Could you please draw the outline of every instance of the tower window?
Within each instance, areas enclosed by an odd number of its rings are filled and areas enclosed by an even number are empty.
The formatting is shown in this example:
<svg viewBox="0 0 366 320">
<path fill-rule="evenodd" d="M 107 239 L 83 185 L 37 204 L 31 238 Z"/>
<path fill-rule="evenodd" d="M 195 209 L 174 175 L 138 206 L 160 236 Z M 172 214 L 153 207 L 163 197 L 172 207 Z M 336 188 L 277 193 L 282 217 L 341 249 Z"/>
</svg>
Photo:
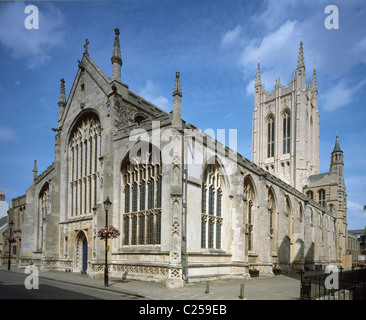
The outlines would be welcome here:
<svg viewBox="0 0 366 320">
<path fill-rule="evenodd" d="M 275 128 L 274 121 L 273 117 L 270 117 L 268 121 L 268 142 L 267 157 L 273 157 L 274 155 L 274 143 L 275 135 L 274 130 Z"/>
<path fill-rule="evenodd" d="M 285 113 L 284 115 L 283 122 L 283 154 L 291 153 L 290 152 L 290 128 L 291 130 L 290 123 L 290 117 L 289 113 Z"/>
<path fill-rule="evenodd" d="M 311 199 L 313 199 L 313 192 L 311 191 L 309 191 L 305 194 Z"/>
<path fill-rule="evenodd" d="M 325 191 L 326 190 L 322 189 L 318 191 L 318 200 L 319 204 L 325 207 Z"/>
</svg>

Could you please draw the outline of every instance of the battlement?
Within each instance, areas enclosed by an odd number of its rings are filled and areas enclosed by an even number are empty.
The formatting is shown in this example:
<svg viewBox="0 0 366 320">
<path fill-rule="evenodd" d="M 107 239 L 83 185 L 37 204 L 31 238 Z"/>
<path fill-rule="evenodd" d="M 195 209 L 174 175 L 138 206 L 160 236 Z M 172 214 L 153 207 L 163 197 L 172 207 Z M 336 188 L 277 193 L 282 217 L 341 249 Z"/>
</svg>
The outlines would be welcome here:
<svg viewBox="0 0 366 320">
<path fill-rule="evenodd" d="M 5 194 L 4 190 L 0 190 L 0 201 L 5 201 Z"/>
</svg>

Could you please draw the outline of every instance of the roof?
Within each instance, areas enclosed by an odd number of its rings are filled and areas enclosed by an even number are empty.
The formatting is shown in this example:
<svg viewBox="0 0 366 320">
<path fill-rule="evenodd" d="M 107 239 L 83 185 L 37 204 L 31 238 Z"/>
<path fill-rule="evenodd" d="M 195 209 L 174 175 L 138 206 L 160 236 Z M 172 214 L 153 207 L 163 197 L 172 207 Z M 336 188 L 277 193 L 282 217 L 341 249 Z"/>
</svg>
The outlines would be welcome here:
<svg viewBox="0 0 366 320">
<path fill-rule="evenodd" d="M 310 175 L 308 178 L 308 180 L 314 181 L 321 180 L 324 176 L 330 174 L 328 173 L 320 173 L 322 174 L 318 174 Z"/>
<path fill-rule="evenodd" d="M 1 228 L 5 225 L 7 224 L 7 216 L 0 218 L 0 228 Z"/>
<path fill-rule="evenodd" d="M 338 134 L 337 133 L 335 145 L 334 149 L 332 153 L 335 152 L 342 152 L 341 148 L 340 147 Z"/>
</svg>

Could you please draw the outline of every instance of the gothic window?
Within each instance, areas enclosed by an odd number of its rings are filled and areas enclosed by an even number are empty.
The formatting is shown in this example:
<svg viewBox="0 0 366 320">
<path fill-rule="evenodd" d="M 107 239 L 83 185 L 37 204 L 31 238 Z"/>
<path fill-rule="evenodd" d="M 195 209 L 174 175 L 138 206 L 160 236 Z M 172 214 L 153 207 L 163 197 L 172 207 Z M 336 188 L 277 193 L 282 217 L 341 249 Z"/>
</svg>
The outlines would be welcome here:
<svg viewBox="0 0 366 320">
<path fill-rule="evenodd" d="M 144 181 L 142 181 L 140 185 L 140 211 L 144 211 L 145 210 L 146 194 L 146 185 Z"/>
<path fill-rule="evenodd" d="M 43 247 L 43 221 L 49 213 L 49 183 L 47 182 L 42 188 L 40 194 L 39 193 L 38 206 L 39 213 L 38 218 L 38 246 L 39 248 Z"/>
<path fill-rule="evenodd" d="M 272 192 L 270 189 L 268 196 L 268 201 L 269 219 L 269 228 L 270 234 L 273 234 L 274 224 L 275 205 L 274 198 L 274 197 Z"/>
<path fill-rule="evenodd" d="M 123 245 L 159 245 L 161 242 L 161 217 L 162 195 L 162 176 L 160 156 L 160 151 L 149 143 L 144 146 L 139 146 L 140 149 L 137 153 L 133 148 L 128 154 L 122 164 L 123 189 L 122 199 L 124 199 L 123 228 L 124 235 L 123 240 Z M 136 158 L 131 155 L 136 154 Z"/>
<path fill-rule="evenodd" d="M 69 215 L 74 216 L 84 214 L 91 213 L 98 200 L 98 184 L 99 174 L 98 159 L 100 155 L 101 127 L 98 117 L 93 113 L 88 113 L 77 120 L 71 132 L 70 137 L 68 150 L 69 158 L 69 193 Z"/>
<path fill-rule="evenodd" d="M 303 220 L 303 210 L 301 204 L 300 205 L 299 212 L 300 210 L 299 215 L 300 222 L 304 221 Z"/>
<path fill-rule="evenodd" d="M 284 113 L 283 122 L 283 154 L 291 153 L 290 152 L 290 128 L 291 130 L 290 121 L 290 114 L 287 112 Z"/>
<path fill-rule="evenodd" d="M 306 195 L 311 199 L 313 199 L 313 192 L 312 191 L 308 191 L 307 193 L 306 191 Z"/>
<path fill-rule="evenodd" d="M 276 210 L 275 199 L 274 194 L 272 189 L 269 189 L 268 196 L 268 202 L 269 222 L 269 234 L 271 238 L 271 244 L 272 252 L 276 252 L 277 250 L 276 232 L 275 227 Z"/>
<path fill-rule="evenodd" d="M 267 139 L 267 157 L 269 158 L 274 156 L 275 135 L 275 125 L 274 118 L 275 117 L 271 116 L 268 118 L 268 122 L 267 124 L 268 128 Z"/>
<path fill-rule="evenodd" d="M 139 114 L 135 116 L 134 121 L 139 124 L 144 120 L 145 120 L 145 116 L 144 116 L 140 114 Z"/>
<path fill-rule="evenodd" d="M 318 192 L 318 200 L 319 204 L 325 207 L 325 191 L 324 189 L 320 189 Z"/>
<path fill-rule="evenodd" d="M 253 229 L 254 219 L 253 214 L 254 194 L 254 190 L 252 182 L 248 176 L 244 181 L 244 191 L 245 209 L 244 224 L 246 225 L 247 237 L 247 250 L 252 252 L 253 248 Z"/>
<path fill-rule="evenodd" d="M 292 219 L 291 206 L 289 197 L 287 195 L 286 198 L 286 214 L 288 221 L 288 236 L 290 237 L 292 230 L 291 231 L 292 225 L 291 226 Z"/>
<path fill-rule="evenodd" d="M 206 169 L 205 169 L 202 187 L 201 204 L 201 211 L 202 215 L 201 222 L 201 248 L 210 248 L 221 249 L 222 227 L 223 218 L 222 215 L 222 205 L 223 207 L 222 196 L 223 192 L 222 187 L 222 177 L 220 176 L 218 163 L 207 165 Z"/>
</svg>

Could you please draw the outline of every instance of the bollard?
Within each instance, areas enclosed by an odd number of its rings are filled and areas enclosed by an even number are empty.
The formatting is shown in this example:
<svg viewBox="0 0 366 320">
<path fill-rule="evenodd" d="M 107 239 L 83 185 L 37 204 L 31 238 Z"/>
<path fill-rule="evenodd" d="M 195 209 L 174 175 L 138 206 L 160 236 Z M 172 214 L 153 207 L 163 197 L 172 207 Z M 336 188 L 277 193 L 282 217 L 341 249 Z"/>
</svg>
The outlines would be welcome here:
<svg viewBox="0 0 366 320">
<path fill-rule="evenodd" d="M 239 299 L 244 299 L 244 286 L 243 282 L 240 286 L 240 292 Z"/>
<path fill-rule="evenodd" d="M 205 294 L 209 294 L 210 290 L 209 282 L 207 280 L 206 285 L 206 289 Z"/>
</svg>

